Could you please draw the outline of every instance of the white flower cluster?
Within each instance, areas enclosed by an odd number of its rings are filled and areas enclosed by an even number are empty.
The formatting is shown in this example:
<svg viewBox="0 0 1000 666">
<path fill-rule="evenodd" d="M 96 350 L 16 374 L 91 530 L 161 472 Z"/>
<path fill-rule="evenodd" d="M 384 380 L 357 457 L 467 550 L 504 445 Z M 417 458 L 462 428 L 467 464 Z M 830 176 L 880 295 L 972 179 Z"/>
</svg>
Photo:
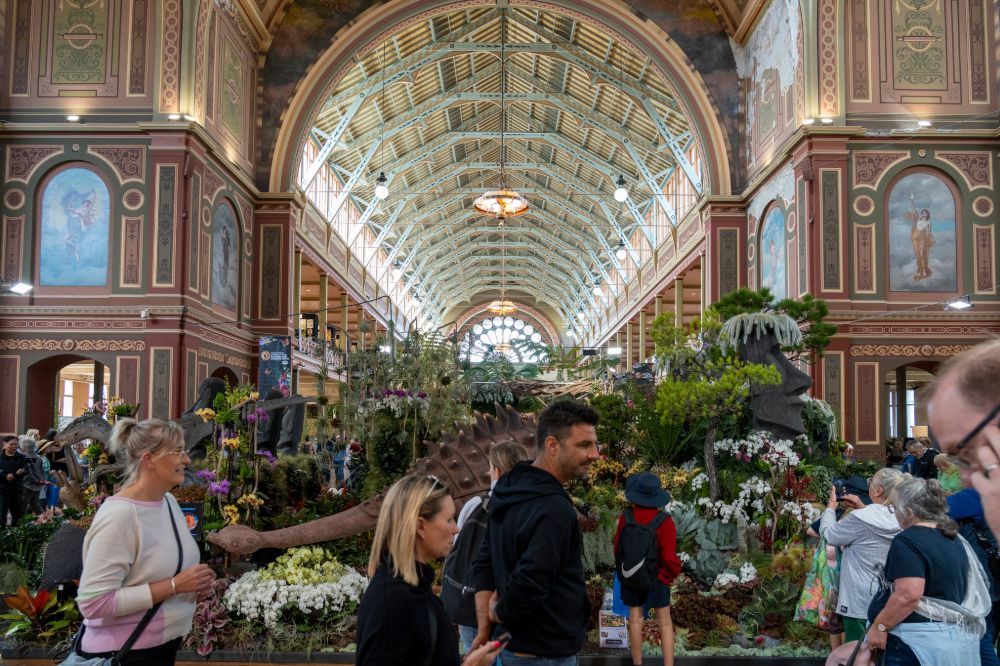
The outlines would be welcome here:
<svg viewBox="0 0 1000 666">
<path fill-rule="evenodd" d="M 798 503 L 790 501 L 785 501 L 780 508 L 780 512 L 791 517 L 797 521 L 805 525 L 809 525 L 819 516 L 820 512 L 815 506 L 810 503 Z"/>
<path fill-rule="evenodd" d="M 712 586 L 720 589 L 728 587 L 734 584 L 740 584 L 745 585 L 750 583 L 757 579 L 757 570 L 748 560 L 740 568 L 737 573 L 728 569 L 718 574 Z"/>
<path fill-rule="evenodd" d="M 691 490 L 696 491 L 700 490 L 703 485 L 708 481 L 708 476 L 704 473 L 700 473 L 692 479 L 690 483 Z"/>
<path fill-rule="evenodd" d="M 681 551 L 677 551 L 677 556 L 682 564 L 686 563 L 690 561 L 691 557 L 688 553 Z"/>
<path fill-rule="evenodd" d="M 740 515 L 749 523 L 752 514 L 748 513 L 747 507 L 753 508 L 753 513 L 761 513 L 764 509 L 763 498 L 773 490 L 767 481 L 755 476 L 744 481 L 740 486 L 740 491 L 736 500 L 731 505 L 720 500 L 713 501 L 705 497 L 698 499 L 698 504 L 703 507 L 712 515 L 721 519 L 724 524 Z"/>
<path fill-rule="evenodd" d="M 306 547 L 292 550 L 264 569 L 247 573 L 229 587 L 222 599 L 228 611 L 235 612 L 250 621 L 261 621 L 270 629 L 277 625 L 284 610 L 293 607 L 306 614 L 351 610 L 360 600 L 369 580 L 352 569 L 339 564 L 327 554 L 325 562 L 317 563 L 315 550 L 326 554 L 323 549 Z"/>
<path fill-rule="evenodd" d="M 430 404 L 428 399 L 412 395 L 399 395 L 395 393 L 378 399 L 373 398 L 362 401 L 357 410 L 358 417 L 365 417 L 381 410 L 389 411 L 397 418 L 402 418 L 409 413 L 415 410 L 425 415 L 429 410 Z"/>
<path fill-rule="evenodd" d="M 800 460 L 798 455 L 793 449 L 793 442 L 789 440 L 778 440 L 772 434 L 765 432 L 753 432 L 744 440 L 728 439 L 717 441 L 714 446 L 717 453 L 731 452 L 734 456 L 746 462 L 759 458 L 770 466 L 782 469 L 799 466 Z"/>
</svg>

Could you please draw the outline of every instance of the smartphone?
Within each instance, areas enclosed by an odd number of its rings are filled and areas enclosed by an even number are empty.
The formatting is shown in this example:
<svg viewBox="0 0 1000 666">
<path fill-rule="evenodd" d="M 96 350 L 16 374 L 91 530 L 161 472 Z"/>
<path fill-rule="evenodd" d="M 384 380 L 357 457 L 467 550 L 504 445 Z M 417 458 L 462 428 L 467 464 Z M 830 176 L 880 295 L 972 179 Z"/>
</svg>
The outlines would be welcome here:
<svg viewBox="0 0 1000 666">
<path fill-rule="evenodd" d="M 503 648 L 511 640 L 512 636 L 510 632 L 506 632 L 496 638 L 495 640 L 500 643 L 500 647 Z"/>
</svg>

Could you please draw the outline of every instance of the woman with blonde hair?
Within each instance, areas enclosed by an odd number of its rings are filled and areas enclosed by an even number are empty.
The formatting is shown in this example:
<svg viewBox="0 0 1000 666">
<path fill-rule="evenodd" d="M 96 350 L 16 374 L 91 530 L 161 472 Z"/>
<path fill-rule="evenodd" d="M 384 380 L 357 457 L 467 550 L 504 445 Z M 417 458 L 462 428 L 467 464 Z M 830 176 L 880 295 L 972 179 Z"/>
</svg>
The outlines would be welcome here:
<svg viewBox="0 0 1000 666">
<path fill-rule="evenodd" d="M 108 449 L 125 468 L 120 490 L 101 504 L 83 543 L 83 568 L 77 600 L 84 622 L 74 642 L 75 656 L 85 659 L 117 656 L 120 665 L 173 665 L 183 636 L 190 630 L 197 600 L 209 595 L 215 574 L 206 564 L 199 564 L 198 546 L 188 531 L 183 513 L 169 491 L 183 481 L 188 458 L 181 427 L 154 418 L 140 422 L 126 417 L 114 424 Z"/>
<path fill-rule="evenodd" d="M 358 609 L 357 666 L 388 666 L 404 663 L 421 666 L 489 666 L 504 646 L 499 642 L 490 642 L 469 653 L 463 662 L 459 656 L 457 635 L 440 601 L 430 588 L 435 575 L 431 562 L 446 556 L 456 533 L 455 503 L 446 487 L 434 476 L 406 476 L 389 488 L 381 507 L 368 566 L 370 582 Z"/>
<path fill-rule="evenodd" d="M 856 495 L 837 496 L 836 487 L 832 488 L 827 508 L 821 516 L 819 531 L 829 545 L 843 547 L 838 595 L 837 613 L 843 617 L 845 641 L 861 640 L 865 632 L 868 608 L 876 590 L 877 572 L 884 565 L 893 539 L 901 529 L 893 512 L 886 504 L 893 489 L 904 476 L 898 470 L 884 468 L 874 473 L 869 482 L 869 493 L 872 503 L 866 506 Z M 840 501 L 855 509 L 837 522 L 835 511 Z"/>
</svg>

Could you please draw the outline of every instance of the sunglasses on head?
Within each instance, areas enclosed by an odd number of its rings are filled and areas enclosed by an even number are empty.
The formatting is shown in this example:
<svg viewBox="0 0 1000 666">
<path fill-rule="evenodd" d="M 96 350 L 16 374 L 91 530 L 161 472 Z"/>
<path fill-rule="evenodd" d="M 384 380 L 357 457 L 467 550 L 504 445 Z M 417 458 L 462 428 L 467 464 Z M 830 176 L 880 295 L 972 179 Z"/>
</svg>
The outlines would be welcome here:
<svg viewBox="0 0 1000 666">
<path fill-rule="evenodd" d="M 968 433 L 961 439 L 956 444 L 954 448 L 954 454 L 949 455 L 949 460 L 954 464 L 966 468 L 971 466 L 971 463 L 955 455 L 965 449 L 978 434 L 1000 416 L 1000 404 L 998 404 Z M 939 451 L 941 448 L 934 436 L 933 432 L 929 432 L 932 443 Z"/>
<path fill-rule="evenodd" d="M 421 503 L 422 504 L 427 501 L 427 500 L 434 491 L 440 489 L 447 489 L 447 486 L 436 476 L 432 474 L 427 474 L 426 478 L 432 481 L 432 483 L 424 497 Z"/>
</svg>

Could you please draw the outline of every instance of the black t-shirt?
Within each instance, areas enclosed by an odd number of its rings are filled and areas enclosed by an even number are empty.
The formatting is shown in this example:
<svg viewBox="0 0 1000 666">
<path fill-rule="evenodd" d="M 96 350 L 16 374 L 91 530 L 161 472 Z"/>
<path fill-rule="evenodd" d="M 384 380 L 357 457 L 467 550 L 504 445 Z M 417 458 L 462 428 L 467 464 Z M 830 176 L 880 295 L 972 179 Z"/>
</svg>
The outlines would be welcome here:
<svg viewBox="0 0 1000 666">
<path fill-rule="evenodd" d="M 960 603 L 965 599 L 969 563 L 963 545 L 957 538 L 946 537 L 939 529 L 920 526 L 911 526 L 896 535 L 891 544 L 885 566 L 885 578 L 890 581 L 902 578 L 922 578 L 926 581 L 923 596 Z M 887 589 L 876 594 L 869 607 L 868 616 L 872 621 L 884 607 L 891 593 Z M 925 622 L 929 620 L 913 612 L 902 622 Z"/>
<path fill-rule="evenodd" d="M 941 453 L 934 448 L 928 448 L 920 458 L 916 461 L 913 472 L 914 476 L 925 479 L 937 479 L 937 468 L 934 463 L 935 457 Z"/>
</svg>

